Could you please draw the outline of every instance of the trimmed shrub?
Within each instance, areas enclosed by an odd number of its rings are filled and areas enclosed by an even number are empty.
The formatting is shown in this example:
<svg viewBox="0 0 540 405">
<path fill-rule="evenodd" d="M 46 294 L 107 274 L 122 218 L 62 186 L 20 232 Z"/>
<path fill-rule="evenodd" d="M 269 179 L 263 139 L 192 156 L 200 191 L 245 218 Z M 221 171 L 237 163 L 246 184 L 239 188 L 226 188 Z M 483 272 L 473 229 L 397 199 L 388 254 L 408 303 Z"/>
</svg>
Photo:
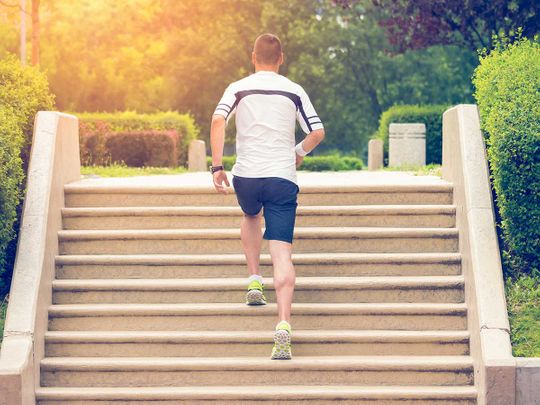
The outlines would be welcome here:
<svg viewBox="0 0 540 405">
<path fill-rule="evenodd" d="M 480 59 L 480 64 L 475 71 L 473 81 L 476 88 L 475 94 L 481 118 L 481 124 L 485 135 L 492 180 L 496 195 L 496 201 L 501 217 L 502 238 L 504 242 L 503 257 L 506 269 L 512 274 L 525 273 L 538 276 L 540 271 L 540 81 L 540 44 L 537 37 L 532 41 L 522 38 L 512 44 L 501 42 L 488 54 L 484 51 Z"/>
<path fill-rule="evenodd" d="M 90 161 L 94 164 L 106 164 L 107 156 L 111 151 L 107 150 L 105 138 L 112 133 L 138 133 L 152 131 L 177 131 L 179 139 L 177 146 L 177 165 L 186 165 L 189 143 L 198 137 L 198 129 L 192 116 L 171 111 L 152 114 L 141 114 L 131 111 L 112 113 L 73 113 L 80 119 L 81 153 L 81 159 L 84 165 Z M 88 149 L 84 138 L 89 136 L 94 133 L 97 138 L 93 140 Z M 140 151 L 141 156 L 145 151 Z"/>
<path fill-rule="evenodd" d="M 176 130 L 170 131 L 149 131 L 133 132 L 112 134 L 107 137 L 105 144 L 107 149 L 110 153 L 111 158 L 111 162 L 119 162 L 123 161 L 127 166 L 136 167 L 161 167 L 165 166 L 172 167 L 176 167 L 178 162 L 178 148 L 179 136 Z"/>
<path fill-rule="evenodd" d="M 16 57 L 10 55 L 0 61 L 0 108 L 2 112 L 0 119 L 0 155 L 0 262 L 0 297 L 8 291 L 10 283 L 18 239 L 17 235 L 20 225 L 20 217 L 22 209 L 26 182 L 24 174 L 27 170 L 32 142 L 34 117 L 39 110 L 52 110 L 54 106 L 54 97 L 49 91 L 46 76 L 35 67 L 21 65 Z"/>
<path fill-rule="evenodd" d="M 388 150 L 389 128 L 390 123 L 424 123 L 426 126 L 426 164 L 434 163 L 438 164 L 442 164 L 442 115 L 449 106 L 445 105 L 427 105 L 423 106 L 413 105 L 395 105 L 381 114 L 378 131 L 372 138 L 383 139 L 384 159 L 388 159 Z"/>
<path fill-rule="evenodd" d="M 353 156 L 341 156 L 337 154 L 333 155 L 307 156 L 304 159 L 302 164 L 299 168 L 299 170 L 314 171 L 337 171 L 356 170 L 360 170 L 364 167 L 362 160 Z M 223 165 L 226 171 L 230 171 L 236 160 L 236 156 L 223 156 Z M 212 158 L 208 156 L 207 160 L 208 168 L 211 164 Z"/>
<path fill-rule="evenodd" d="M 10 243 L 16 236 L 16 231 L 15 226 L 17 219 L 17 209 L 22 195 L 21 184 L 23 183 L 24 175 L 20 154 L 24 141 L 24 135 L 17 116 L 11 109 L 0 108 L 0 177 L 1 180 L 0 189 L 0 289 L 3 293 L 7 288 L 7 281 L 4 274 L 8 268 L 8 247 Z"/>
<path fill-rule="evenodd" d="M 26 173 L 32 140 L 34 119 L 37 112 L 41 110 L 52 110 L 54 107 L 54 96 L 50 93 L 46 76 L 36 68 L 31 66 L 22 66 L 15 56 L 10 55 L 4 59 L 0 60 L 0 106 L 10 106 L 24 134 L 24 140 L 21 151 L 21 156 L 23 160 L 23 165 Z"/>
</svg>

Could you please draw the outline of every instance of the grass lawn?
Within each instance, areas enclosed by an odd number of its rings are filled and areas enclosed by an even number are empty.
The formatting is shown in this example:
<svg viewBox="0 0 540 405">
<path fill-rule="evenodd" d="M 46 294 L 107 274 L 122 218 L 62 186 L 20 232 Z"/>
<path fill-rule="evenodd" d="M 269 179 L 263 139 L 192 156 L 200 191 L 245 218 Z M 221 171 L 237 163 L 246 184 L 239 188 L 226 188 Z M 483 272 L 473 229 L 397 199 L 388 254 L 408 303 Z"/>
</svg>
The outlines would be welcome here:
<svg viewBox="0 0 540 405">
<path fill-rule="evenodd" d="M 515 357 L 540 357 L 540 277 L 535 277 L 523 275 L 513 279 L 508 276 L 505 280 L 505 288 L 511 332 L 512 352 Z"/>
<path fill-rule="evenodd" d="M 173 168 L 167 167 L 129 167 L 123 164 L 116 164 L 118 163 L 108 166 L 81 166 L 81 175 L 96 175 L 102 177 L 121 177 L 140 176 L 151 175 L 174 174 L 184 173 L 188 170 L 183 167 L 177 167 Z"/>
<path fill-rule="evenodd" d="M 440 164 L 432 164 L 434 163 L 423 166 L 415 165 L 406 165 L 390 167 L 384 167 L 380 170 L 387 171 L 408 171 L 413 172 L 414 175 L 431 175 L 441 177 L 442 175 L 442 168 Z"/>
</svg>

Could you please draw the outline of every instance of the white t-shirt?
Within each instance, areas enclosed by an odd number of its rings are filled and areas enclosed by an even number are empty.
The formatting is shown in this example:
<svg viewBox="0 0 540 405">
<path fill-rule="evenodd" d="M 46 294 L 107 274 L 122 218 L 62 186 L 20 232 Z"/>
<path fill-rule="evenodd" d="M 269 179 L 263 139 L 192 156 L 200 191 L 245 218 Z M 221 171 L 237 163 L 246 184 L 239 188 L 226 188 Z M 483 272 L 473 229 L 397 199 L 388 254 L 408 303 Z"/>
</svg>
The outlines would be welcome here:
<svg viewBox="0 0 540 405">
<path fill-rule="evenodd" d="M 280 74 L 270 71 L 259 71 L 238 81 L 231 83 L 225 91 L 214 112 L 225 117 L 228 122 L 232 115 L 236 113 L 236 148 L 237 158 L 231 173 L 237 176 L 254 178 L 263 177 L 279 177 L 287 179 L 297 184 L 295 144 L 295 126 L 297 119 L 303 131 L 307 134 L 314 130 L 322 129 L 323 125 L 314 108 L 307 94 L 302 87 Z"/>
</svg>

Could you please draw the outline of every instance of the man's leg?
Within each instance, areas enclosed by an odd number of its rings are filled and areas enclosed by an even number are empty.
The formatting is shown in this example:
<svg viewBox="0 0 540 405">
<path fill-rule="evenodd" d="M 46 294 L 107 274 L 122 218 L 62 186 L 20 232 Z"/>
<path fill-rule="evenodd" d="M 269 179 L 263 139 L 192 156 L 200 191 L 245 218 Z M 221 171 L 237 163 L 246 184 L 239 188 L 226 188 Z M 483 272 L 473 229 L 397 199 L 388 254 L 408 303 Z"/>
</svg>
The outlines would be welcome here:
<svg viewBox="0 0 540 405">
<path fill-rule="evenodd" d="M 262 241 L 262 231 L 261 226 L 262 210 L 255 216 L 244 214 L 241 224 L 241 239 L 244 253 L 246 257 L 248 271 L 249 275 L 261 275 L 259 266 L 260 262 L 260 256 Z"/>
<path fill-rule="evenodd" d="M 291 313 L 291 308 L 293 297 L 295 282 L 295 270 L 292 261 L 292 244 L 290 243 L 278 240 L 269 240 L 269 248 L 274 269 L 274 273 L 273 280 L 276 293 L 278 310 L 278 321 L 284 320 L 290 323 Z"/>
</svg>

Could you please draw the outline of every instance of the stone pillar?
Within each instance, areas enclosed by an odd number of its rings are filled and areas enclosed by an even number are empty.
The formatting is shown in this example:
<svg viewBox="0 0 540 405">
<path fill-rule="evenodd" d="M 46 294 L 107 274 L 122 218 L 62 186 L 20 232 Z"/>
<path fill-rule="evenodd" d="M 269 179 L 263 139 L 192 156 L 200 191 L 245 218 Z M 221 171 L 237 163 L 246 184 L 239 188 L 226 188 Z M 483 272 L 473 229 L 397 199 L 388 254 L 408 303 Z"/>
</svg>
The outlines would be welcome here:
<svg viewBox="0 0 540 405">
<path fill-rule="evenodd" d="M 383 167 L 383 141 L 380 139 L 371 139 L 368 143 L 368 170 L 377 170 Z"/>
<path fill-rule="evenodd" d="M 425 166 L 426 158 L 426 128 L 424 123 L 391 123 L 389 127 L 389 166 L 414 165 Z"/>
<path fill-rule="evenodd" d="M 206 152 L 205 142 L 201 140 L 194 140 L 189 144 L 188 159 L 188 167 L 190 172 L 197 171 L 207 171 Z"/>
</svg>

